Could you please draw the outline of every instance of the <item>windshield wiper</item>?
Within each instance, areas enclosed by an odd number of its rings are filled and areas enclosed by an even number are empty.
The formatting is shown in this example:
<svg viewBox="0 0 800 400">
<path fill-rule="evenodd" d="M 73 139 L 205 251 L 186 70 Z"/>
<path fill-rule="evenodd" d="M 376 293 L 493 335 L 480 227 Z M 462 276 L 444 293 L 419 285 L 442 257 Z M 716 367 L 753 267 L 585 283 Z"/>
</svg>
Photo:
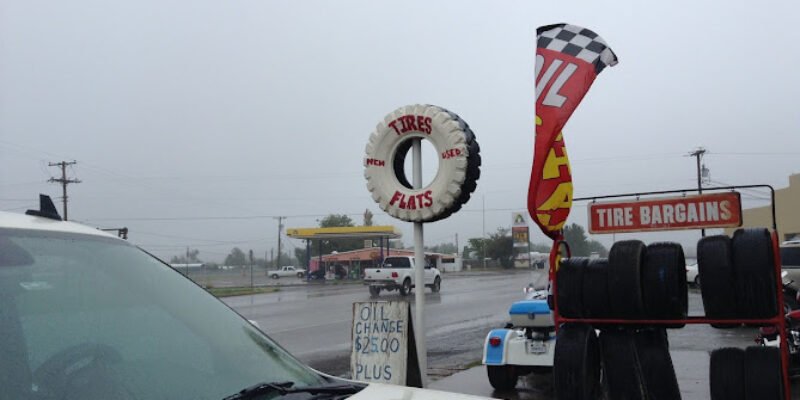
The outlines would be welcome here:
<svg viewBox="0 0 800 400">
<path fill-rule="evenodd" d="M 343 384 L 323 386 L 318 386 L 292 387 L 294 383 L 290 381 L 282 382 L 260 383 L 246 388 L 230 396 L 224 398 L 223 400 L 238 400 L 249 399 L 258 396 L 274 393 L 276 393 L 282 396 L 293 393 L 326 394 L 355 394 L 364 387 L 347 384 Z"/>
</svg>

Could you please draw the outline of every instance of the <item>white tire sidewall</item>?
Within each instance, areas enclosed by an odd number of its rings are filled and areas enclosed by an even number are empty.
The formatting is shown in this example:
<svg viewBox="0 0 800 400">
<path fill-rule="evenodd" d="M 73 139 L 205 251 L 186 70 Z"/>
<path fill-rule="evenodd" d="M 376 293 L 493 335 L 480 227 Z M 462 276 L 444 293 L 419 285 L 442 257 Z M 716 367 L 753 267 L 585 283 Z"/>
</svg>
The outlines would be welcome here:
<svg viewBox="0 0 800 400">
<path fill-rule="evenodd" d="M 467 177 L 468 156 L 468 145 L 464 128 L 461 123 L 446 111 L 436 106 L 413 105 L 399 108 L 385 117 L 372 134 L 366 149 L 364 164 L 368 190 L 382 209 L 392 216 L 405 221 L 424 222 L 434 220 L 455 206 Z M 412 138 L 421 138 L 430 142 L 436 151 L 439 162 L 438 169 L 432 181 L 421 189 L 408 188 L 399 181 L 394 164 L 399 149 L 409 143 Z M 415 127 L 408 123 L 410 118 Z M 405 157 L 411 157 L 410 150 Z M 410 184 L 411 180 L 407 175 L 406 179 Z M 430 132 L 426 132 L 426 125 Z"/>
</svg>

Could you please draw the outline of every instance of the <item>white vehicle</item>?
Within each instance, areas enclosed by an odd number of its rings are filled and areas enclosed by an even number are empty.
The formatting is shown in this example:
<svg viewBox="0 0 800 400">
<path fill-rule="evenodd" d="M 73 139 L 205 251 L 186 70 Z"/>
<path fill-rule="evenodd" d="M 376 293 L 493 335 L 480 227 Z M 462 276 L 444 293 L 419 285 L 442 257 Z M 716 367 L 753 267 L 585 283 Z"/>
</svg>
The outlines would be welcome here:
<svg viewBox="0 0 800 400">
<path fill-rule="evenodd" d="M 800 282 L 800 241 L 793 240 L 783 242 L 780 247 L 780 254 L 782 266 L 782 270 L 787 273 L 787 279 L 791 280 L 795 282 Z"/>
<path fill-rule="evenodd" d="M 369 291 L 372 296 L 378 296 L 381 290 L 385 290 L 389 291 L 398 290 L 402 296 L 407 296 L 416 285 L 415 278 L 415 258 L 408 256 L 391 256 L 386 258 L 380 268 L 366 269 L 364 275 L 364 284 L 369 286 Z M 441 274 L 439 270 L 431 265 L 424 266 L 425 287 L 430 287 L 434 293 L 439 292 L 441 288 Z"/>
<path fill-rule="evenodd" d="M 700 286 L 700 278 L 698 272 L 698 264 L 694 263 L 686 266 L 686 279 L 687 283 L 692 284 L 699 288 Z"/>
<path fill-rule="evenodd" d="M 526 300 L 519 301 L 512 304 L 509 311 L 511 321 L 505 328 L 491 330 L 485 340 L 482 362 L 486 367 L 490 383 L 496 390 L 509 390 L 515 387 L 519 377 L 531 373 L 548 373 L 552 371 L 554 359 L 555 343 L 555 327 L 551 312 L 547 303 L 547 290 L 531 290 L 534 285 L 530 285 L 524 289 Z"/>
<path fill-rule="evenodd" d="M 305 274 L 306 270 L 304 269 L 297 268 L 293 266 L 284 266 L 277 270 L 271 270 L 266 273 L 273 279 L 278 279 L 282 277 L 292 277 L 297 276 L 295 277 L 302 278 Z"/>
<path fill-rule="evenodd" d="M 49 207 L 33 216 L 0 212 L 0 320 L 0 384 L 3 399 L 199 399 L 312 398 L 365 400 L 380 399 L 478 399 L 471 396 L 382 384 L 365 384 L 327 376 L 301 363 L 255 326 L 166 264 L 126 241 L 93 228 L 61 220 L 48 198 Z"/>
<path fill-rule="evenodd" d="M 529 252 L 529 258 L 532 266 L 539 268 L 544 268 L 548 261 L 549 257 L 549 253 L 542 253 L 534 251 Z"/>
</svg>

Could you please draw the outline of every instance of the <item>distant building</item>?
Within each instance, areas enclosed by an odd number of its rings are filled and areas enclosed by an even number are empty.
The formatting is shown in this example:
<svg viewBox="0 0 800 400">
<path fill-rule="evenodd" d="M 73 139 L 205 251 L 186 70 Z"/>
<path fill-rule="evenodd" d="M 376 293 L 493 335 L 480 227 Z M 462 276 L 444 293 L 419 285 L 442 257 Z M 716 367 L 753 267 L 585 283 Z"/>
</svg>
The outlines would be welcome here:
<svg viewBox="0 0 800 400">
<path fill-rule="evenodd" d="M 775 190 L 776 212 L 776 218 L 779 237 L 782 240 L 793 240 L 800 239 L 800 174 L 794 174 L 789 177 L 789 185 L 788 187 Z M 743 223 L 742 227 L 763 227 L 772 228 L 772 218 L 770 205 L 747 209 L 743 210 Z M 724 231 L 728 235 L 732 235 L 735 229 L 729 228 Z"/>
<path fill-rule="evenodd" d="M 354 269 L 360 273 L 364 269 L 378 266 L 380 262 L 380 250 L 375 248 L 364 248 L 355 250 L 336 253 L 322 256 L 322 262 L 327 265 L 343 264 L 349 267 L 348 269 Z M 444 272 L 451 272 L 460 271 L 462 268 L 461 258 L 455 255 L 426 252 L 425 256 L 428 261 Z M 414 256 L 414 250 L 396 249 L 385 249 L 383 257 L 396 256 Z M 317 269 L 319 257 L 316 257 L 311 260 L 312 264 L 309 269 L 313 271 Z"/>
</svg>

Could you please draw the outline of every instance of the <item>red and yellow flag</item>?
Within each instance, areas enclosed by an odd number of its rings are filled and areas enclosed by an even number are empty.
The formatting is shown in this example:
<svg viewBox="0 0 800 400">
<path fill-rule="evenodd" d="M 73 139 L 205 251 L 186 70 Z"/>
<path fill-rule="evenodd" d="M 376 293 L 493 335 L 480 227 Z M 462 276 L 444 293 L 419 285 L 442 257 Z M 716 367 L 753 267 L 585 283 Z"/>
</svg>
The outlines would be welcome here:
<svg viewBox="0 0 800 400">
<path fill-rule="evenodd" d="M 562 129 L 591 86 L 595 78 L 607 66 L 614 66 L 617 62 L 616 56 L 601 37 L 592 31 L 578 26 L 566 24 L 556 24 L 537 28 L 536 80 L 536 131 L 533 162 L 528 195 L 528 209 L 532 218 L 544 233 L 554 239 L 559 237 L 571 209 L 573 191 L 570 167 L 563 135 Z"/>
</svg>

